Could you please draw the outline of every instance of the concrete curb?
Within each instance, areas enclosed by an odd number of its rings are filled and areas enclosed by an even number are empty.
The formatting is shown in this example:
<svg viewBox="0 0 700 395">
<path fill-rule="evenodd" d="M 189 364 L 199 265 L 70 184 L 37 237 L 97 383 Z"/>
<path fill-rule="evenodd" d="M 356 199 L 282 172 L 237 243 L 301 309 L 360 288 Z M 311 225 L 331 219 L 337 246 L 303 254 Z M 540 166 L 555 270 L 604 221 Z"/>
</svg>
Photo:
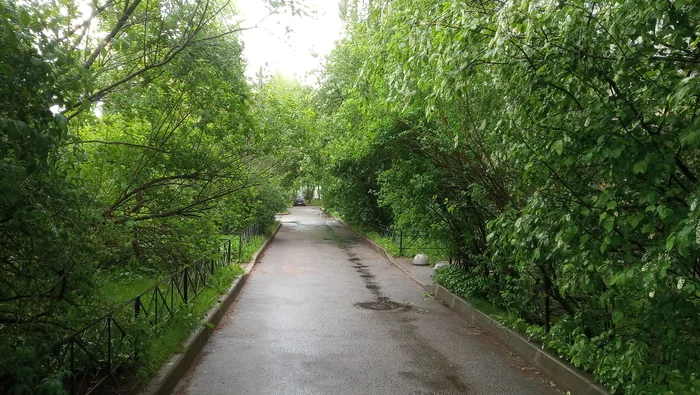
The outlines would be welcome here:
<svg viewBox="0 0 700 395">
<path fill-rule="evenodd" d="M 597 395 L 609 395 L 608 391 L 602 386 L 594 381 L 588 374 L 582 372 L 536 345 L 530 342 L 517 332 L 502 326 L 490 317 L 482 313 L 461 297 L 455 295 L 440 285 L 434 284 L 425 288 L 433 294 L 435 298 L 443 302 L 458 315 L 471 324 L 479 327 L 516 354 L 553 378 L 565 389 L 571 390 L 574 394 Z"/>
<path fill-rule="evenodd" d="M 402 267 L 394 261 L 392 256 L 382 247 L 360 233 L 340 219 L 333 217 L 345 225 L 366 242 L 369 246 L 388 260 L 433 295 L 435 299 L 442 301 L 461 318 L 489 334 L 507 348 L 526 361 L 531 363 L 551 377 L 556 379 L 556 383 L 578 395 L 611 395 L 602 385 L 595 382 L 589 374 L 584 373 L 529 341 L 519 333 L 503 326 L 493 319 L 481 312 L 465 300 L 438 284 L 423 284 Z"/>
<path fill-rule="evenodd" d="M 281 227 L 281 222 L 258 251 L 253 256 L 250 262 L 245 266 L 243 274 L 235 279 L 227 293 L 221 296 L 217 305 L 208 312 L 203 320 L 204 324 L 193 332 L 184 344 L 182 353 L 173 355 L 170 359 L 159 371 L 141 395 L 165 395 L 170 394 L 185 375 L 196 358 L 207 342 L 216 327 L 241 290 L 254 266 L 264 254 Z"/>
</svg>

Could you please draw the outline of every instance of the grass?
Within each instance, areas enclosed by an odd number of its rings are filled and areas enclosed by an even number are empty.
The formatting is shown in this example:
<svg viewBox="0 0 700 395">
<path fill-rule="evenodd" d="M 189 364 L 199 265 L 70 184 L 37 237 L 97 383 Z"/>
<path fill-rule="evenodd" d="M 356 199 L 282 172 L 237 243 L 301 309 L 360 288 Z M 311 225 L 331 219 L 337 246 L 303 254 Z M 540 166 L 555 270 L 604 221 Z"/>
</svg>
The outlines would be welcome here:
<svg viewBox="0 0 700 395">
<path fill-rule="evenodd" d="M 181 347 L 196 327 L 202 324 L 204 316 L 229 288 L 234 280 L 245 271 L 242 267 L 235 263 L 219 268 L 209 280 L 206 287 L 188 304 L 181 303 L 177 313 L 162 323 L 152 327 L 148 322 L 148 315 L 141 320 L 122 321 L 131 315 L 133 319 L 133 309 L 129 306 L 122 308 L 124 303 L 152 287 L 162 277 L 150 272 L 125 272 L 121 273 L 105 272 L 98 274 L 98 282 L 101 286 L 98 292 L 98 298 L 102 314 L 107 311 L 116 311 L 116 315 L 121 322 L 126 325 L 127 333 L 135 339 L 139 352 L 139 358 L 133 367 L 136 374 L 136 383 L 145 384 L 172 355 L 182 351 Z M 261 236 L 246 245 L 243 251 L 243 257 L 248 260 L 266 239 Z"/>
<path fill-rule="evenodd" d="M 202 323 L 202 318 L 217 301 L 220 295 L 226 292 L 235 278 L 244 272 L 239 265 L 235 264 L 219 269 L 211 279 L 207 287 L 195 298 L 194 302 L 189 304 L 186 309 L 173 317 L 163 331 L 152 338 L 146 347 L 144 354 L 144 359 L 138 373 L 138 378 L 144 380 L 155 374 L 161 365 L 166 362 L 174 354 L 181 351 L 180 347 L 189 336 L 193 329 Z M 252 257 L 262 246 L 268 236 L 257 236 L 243 246 L 241 256 L 236 260 L 240 263 L 250 261 Z M 236 248 L 238 243 L 233 243 Z"/>
<path fill-rule="evenodd" d="M 463 298 L 479 311 L 495 320 L 504 326 L 518 331 L 525 335 L 528 330 L 528 325 L 524 320 L 503 307 L 493 303 L 483 294 L 478 290 L 476 284 L 471 283 L 469 273 L 456 268 L 452 267 L 441 270 L 438 274 L 433 277 L 433 281 L 441 285 L 454 294 Z"/>
<path fill-rule="evenodd" d="M 219 268 L 213 276 L 209 277 L 206 287 L 194 298 L 190 295 L 190 303 L 175 302 L 176 314 L 170 316 L 166 313 L 157 325 L 152 325 L 153 315 L 142 314 L 134 319 L 134 305 L 125 303 L 152 288 L 157 282 L 165 277 L 163 273 L 139 267 L 133 268 L 122 267 L 118 269 L 105 270 L 95 273 L 95 295 L 94 304 L 85 307 L 86 317 L 97 317 L 111 312 L 115 323 L 127 335 L 114 343 L 119 347 L 117 359 L 122 363 L 122 374 L 132 378 L 124 388 L 142 388 L 150 379 L 173 355 L 182 351 L 182 346 L 195 328 L 209 324 L 203 321 L 204 316 L 230 287 L 233 281 L 245 271 L 238 263 L 249 262 L 266 240 L 267 236 L 256 236 L 243 246 L 241 256 L 238 257 L 238 239 L 234 237 L 232 241 L 232 264 Z M 266 233 L 270 234 L 277 222 L 268 228 Z M 134 350 L 138 350 L 137 359 L 132 359 Z M 150 306 L 150 294 L 146 303 Z"/>
<path fill-rule="evenodd" d="M 202 323 L 202 318 L 229 288 L 234 280 L 244 272 L 243 268 L 237 264 L 232 264 L 221 268 L 210 278 L 206 287 L 195 297 L 191 303 L 180 305 L 180 311 L 162 324 L 155 327 L 145 323 L 135 323 L 132 329 L 135 333 L 141 333 L 139 345 L 141 350 L 137 370 L 137 380 L 142 381 L 147 380 L 174 354 L 180 351 L 181 346 L 189 336 L 193 329 Z M 156 283 L 158 277 L 149 273 L 124 272 L 114 275 L 110 280 L 109 275 L 115 273 L 102 273 L 99 281 L 102 285 L 99 292 L 99 300 L 105 309 L 114 309 L 119 307 L 129 300 L 149 289 Z M 264 241 L 265 237 L 256 237 L 253 241 L 247 244 L 244 249 L 244 258 L 249 260 L 252 255 Z"/>
<path fill-rule="evenodd" d="M 119 274 L 115 276 L 106 275 L 100 281 L 102 285 L 99 292 L 99 298 L 106 307 L 116 307 L 130 299 L 142 293 L 154 285 L 158 278 L 157 276 L 138 273 L 140 274 Z"/>
<path fill-rule="evenodd" d="M 344 218 L 341 213 L 340 213 L 334 209 L 330 208 L 323 208 L 327 214 L 328 214 L 336 218 L 344 221 Z"/>
<path fill-rule="evenodd" d="M 438 242 L 427 240 L 420 238 L 415 239 L 407 237 L 404 238 L 404 245 L 403 249 L 389 237 L 382 237 L 379 233 L 372 231 L 361 231 L 361 233 L 386 249 L 392 256 L 399 257 L 412 257 L 420 253 L 428 254 L 431 266 L 438 262 L 450 259 L 444 252 L 444 248 Z"/>
<path fill-rule="evenodd" d="M 392 239 L 388 237 L 383 237 L 378 233 L 373 231 L 371 232 L 367 232 L 361 231 L 362 234 L 376 243 L 380 245 L 384 248 L 393 256 L 398 257 L 403 255 L 399 255 L 400 249 L 398 245 L 394 243 Z"/>
<path fill-rule="evenodd" d="M 539 341 L 540 339 L 532 337 L 528 332 L 529 325 L 522 319 L 500 307 L 483 298 L 473 296 L 467 299 L 469 303 L 479 311 L 493 319 L 503 326 L 507 327 L 516 331 L 530 340 L 534 340 Z"/>
<path fill-rule="evenodd" d="M 485 314 L 495 319 L 500 322 L 509 320 L 511 317 L 507 311 L 492 303 L 486 299 L 472 296 L 468 299 L 469 303 L 473 305 L 476 309 Z"/>
<path fill-rule="evenodd" d="M 182 310 L 167 322 L 166 326 L 160 331 L 154 331 L 144 346 L 143 357 L 137 376 L 141 380 L 146 380 L 156 373 L 162 364 L 166 362 L 174 354 L 181 351 L 181 346 L 190 335 L 193 329 L 202 323 L 202 318 L 229 288 L 234 279 L 243 273 L 243 269 L 238 265 L 234 264 L 219 269 L 214 276 L 210 278 L 208 286 L 188 305 L 184 306 Z"/>
<path fill-rule="evenodd" d="M 181 347 L 196 327 L 202 324 L 203 317 L 229 288 L 234 280 L 245 271 L 236 263 L 221 268 L 210 278 L 206 287 L 187 305 L 182 304 L 177 314 L 155 327 L 145 322 L 135 322 L 133 329 L 134 333 L 141 333 L 139 343 L 140 350 L 138 363 L 135 367 L 138 381 L 148 381 L 172 355 L 181 351 Z M 111 310 L 120 307 L 127 301 L 151 288 L 162 276 L 155 272 L 145 271 L 134 271 L 114 272 L 110 271 L 98 274 L 99 291 L 98 296 L 99 303 L 104 310 Z M 256 236 L 243 246 L 241 256 L 234 259 L 237 263 L 249 262 L 255 253 L 265 242 L 267 236 Z M 237 255 L 238 240 L 234 238 L 233 246 Z"/>
<path fill-rule="evenodd" d="M 242 248 L 241 255 L 234 260 L 239 263 L 246 263 L 250 261 L 257 250 L 261 248 L 268 236 L 260 236 L 256 236 L 251 240 L 246 243 Z M 235 252 L 232 252 L 232 255 L 238 254 L 238 243 L 236 239 L 234 239 L 235 241 L 232 248 L 235 248 Z M 274 224 L 277 226 L 277 223 Z"/>
</svg>

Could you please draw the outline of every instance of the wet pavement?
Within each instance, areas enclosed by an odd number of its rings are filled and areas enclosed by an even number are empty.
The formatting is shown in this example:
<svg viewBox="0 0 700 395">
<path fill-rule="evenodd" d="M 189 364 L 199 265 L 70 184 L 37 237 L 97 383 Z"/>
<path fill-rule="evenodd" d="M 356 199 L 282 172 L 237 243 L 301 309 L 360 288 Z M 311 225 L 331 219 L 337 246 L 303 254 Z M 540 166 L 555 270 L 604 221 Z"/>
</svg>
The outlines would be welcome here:
<svg viewBox="0 0 700 395">
<path fill-rule="evenodd" d="M 491 338 L 465 322 L 425 293 L 424 289 L 368 246 L 341 222 L 327 216 L 317 207 L 296 207 L 281 218 L 283 225 L 268 250 L 252 272 L 245 286 L 194 365 L 175 391 L 179 394 L 489 394 L 559 394 L 550 382 L 529 365 L 511 355 Z"/>
</svg>

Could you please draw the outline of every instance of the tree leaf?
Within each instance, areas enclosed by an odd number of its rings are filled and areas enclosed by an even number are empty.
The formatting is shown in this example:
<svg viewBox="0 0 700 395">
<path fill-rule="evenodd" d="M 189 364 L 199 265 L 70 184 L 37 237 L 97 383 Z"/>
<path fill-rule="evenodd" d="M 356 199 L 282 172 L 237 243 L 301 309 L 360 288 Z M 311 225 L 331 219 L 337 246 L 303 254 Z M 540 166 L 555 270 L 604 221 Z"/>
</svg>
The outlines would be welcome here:
<svg viewBox="0 0 700 395">
<path fill-rule="evenodd" d="M 19 12 L 19 19 L 22 25 L 27 26 L 29 25 L 31 21 L 31 17 L 29 13 L 25 10 L 24 9 Z"/>
<path fill-rule="evenodd" d="M 620 322 L 624 317 L 624 313 L 618 310 L 614 310 L 612 314 L 612 320 L 614 324 L 616 324 Z"/>
<path fill-rule="evenodd" d="M 603 226 L 606 231 L 607 232 L 611 232 L 613 229 L 615 221 L 615 217 L 613 216 L 608 216 L 604 219 L 603 224 Z"/>
<path fill-rule="evenodd" d="M 561 155 L 563 151 L 564 145 L 564 141 L 560 139 L 560 140 L 555 141 L 552 145 L 552 150 L 556 152 L 557 154 Z"/>
<path fill-rule="evenodd" d="M 647 169 L 647 162 L 643 160 L 642 161 L 636 162 L 633 166 L 633 172 L 634 174 L 638 174 L 645 173 Z"/>
<path fill-rule="evenodd" d="M 675 244 L 676 239 L 676 235 L 674 234 L 673 234 L 667 238 L 665 245 L 666 251 L 671 251 L 673 248 Z"/>
</svg>

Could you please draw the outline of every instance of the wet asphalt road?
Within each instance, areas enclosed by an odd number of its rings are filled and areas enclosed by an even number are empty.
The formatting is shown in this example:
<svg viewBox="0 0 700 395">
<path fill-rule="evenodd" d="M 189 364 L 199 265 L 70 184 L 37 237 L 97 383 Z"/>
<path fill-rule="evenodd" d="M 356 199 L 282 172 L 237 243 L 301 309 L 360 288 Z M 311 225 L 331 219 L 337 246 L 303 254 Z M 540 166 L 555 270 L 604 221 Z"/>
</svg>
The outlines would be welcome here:
<svg viewBox="0 0 700 395">
<path fill-rule="evenodd" d="M 492 339 L 460 319 L 448 309 L 426 295 L 420 286 L 366 245 L 343 224 L 326 216 L 316 207 L 290 208 L 292 214 L 282 217 L 283 225 L 269 249 L 253 271 L 237 300 L 228 312 L 198 359 L 175 391 L 179 394 L 529 394 L 559 394 L 549 383 L 528 365 L 513 357 Z"/>
</svg>

